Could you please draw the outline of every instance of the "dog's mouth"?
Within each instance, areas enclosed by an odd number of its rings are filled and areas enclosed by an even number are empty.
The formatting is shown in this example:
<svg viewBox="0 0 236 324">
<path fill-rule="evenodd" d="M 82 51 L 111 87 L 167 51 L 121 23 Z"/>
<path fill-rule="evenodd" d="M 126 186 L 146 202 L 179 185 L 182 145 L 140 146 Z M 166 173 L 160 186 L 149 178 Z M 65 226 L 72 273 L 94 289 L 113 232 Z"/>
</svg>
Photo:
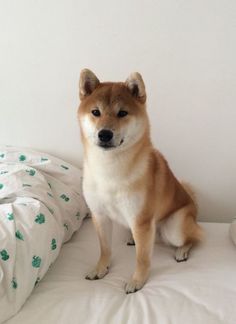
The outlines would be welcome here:
<svg viewBox="0 0 236 324">
<path fill-rule="evenodd" d="M 99 141 L 98 146 L 106 150 L 111 150 L 117 148 L 123 144 L 124 140 L 125 139 L 121 139 L 120 143 L 117 145 L 115 145 L 111 142 L 106 143 L 100 142 Z"/>
</svg>

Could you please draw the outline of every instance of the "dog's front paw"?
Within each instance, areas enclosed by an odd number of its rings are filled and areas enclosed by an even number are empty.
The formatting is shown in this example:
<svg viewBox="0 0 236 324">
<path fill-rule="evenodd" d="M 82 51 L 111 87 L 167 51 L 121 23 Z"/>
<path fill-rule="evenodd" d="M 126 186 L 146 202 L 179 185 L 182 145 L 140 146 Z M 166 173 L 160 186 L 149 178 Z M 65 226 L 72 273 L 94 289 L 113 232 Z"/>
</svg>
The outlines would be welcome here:
<svg viewBox="0 0 236 324">
<path fill-rule="evenodd" d="M 98 269 L 96 268 L 91 271 L 86 275 L 85 279 L 90 280 L 95 280 L 103 278 L 109 271 L 109 269 L 110 268 L 106 267 L 102 269 Z"/>
<path fill-rule="evenodd" d="M 145 282 L 141 281 L 135 280 L 132 279 L 129 283 L 126 284 L 125 289 L 126 294 L 128 294 L 136 292 L 141 289 L 144 285 Z"/>
</svg>

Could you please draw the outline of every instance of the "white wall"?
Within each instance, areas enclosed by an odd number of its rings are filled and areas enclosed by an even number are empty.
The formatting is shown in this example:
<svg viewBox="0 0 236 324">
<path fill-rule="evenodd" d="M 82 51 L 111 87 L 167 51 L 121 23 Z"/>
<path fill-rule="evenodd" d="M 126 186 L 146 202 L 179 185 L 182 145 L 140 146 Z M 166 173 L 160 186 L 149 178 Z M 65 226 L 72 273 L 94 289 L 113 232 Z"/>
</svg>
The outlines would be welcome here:
<svg viewBox="0 0 236 324">
<path fill-rule="evenodd" d="M 57 155 L 76 164 L 82 153 L 76 117 L 76 111 L 78 103 L 77 88 L 79 73 L 82 68 L 89 67 L 103 80 L 124 80 L 131 71 L 140 71 L 145 79 L 148 93 L 148 107 L 151 120 L 153 140 L 166 156 L 177 175 L 193 183 L 198 192 L 200 204 L 200 219 L 215 221 L 230 221 L 236 214 L 236 148 L 235 143 L 236 103 L 236 0 L 163 0 L 155 1 L 121 0 L 117 1 L 105 0 L 94 1 L 56 0 L 14 0 L 0 1 L 0 143 L 31 147 Z"/>
</svg>

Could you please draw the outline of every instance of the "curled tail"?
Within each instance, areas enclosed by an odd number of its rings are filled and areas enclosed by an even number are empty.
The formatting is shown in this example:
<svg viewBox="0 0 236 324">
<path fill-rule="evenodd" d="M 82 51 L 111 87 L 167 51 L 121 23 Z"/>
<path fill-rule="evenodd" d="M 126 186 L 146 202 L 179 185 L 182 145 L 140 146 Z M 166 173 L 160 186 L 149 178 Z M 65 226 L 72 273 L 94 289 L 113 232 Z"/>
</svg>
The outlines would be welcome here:
<svg viewBox="0 0 236 324">
<path fill-rule="evenodd" d="M 197 209 L 198 209 L 198 204 L 196 195 L 195 191 L 194 191 L 192 186 L 188 183 L 183 181 L 181 181 L 181 184 L 185 190 L 189 195 L 193 201 L 194 204 Z"/>
<path fill-rule="evenodd" d="M 196 222 L 196 218 L 194 221 L 194 226 L 192 226 L 192 230 L 191 237 L 193 242 L 198 242 L 204 240 L 205 234 L 204 236 L 204 231 L 200 225 Z M 187 193 L 188 193 L 192 200 L 196 208 L 196 212 L 198 209 L 198 204 L 195 191 L 194 191 L 192 187 L 189 183 L 181 181 L 181 184 Z"/>
</svg>

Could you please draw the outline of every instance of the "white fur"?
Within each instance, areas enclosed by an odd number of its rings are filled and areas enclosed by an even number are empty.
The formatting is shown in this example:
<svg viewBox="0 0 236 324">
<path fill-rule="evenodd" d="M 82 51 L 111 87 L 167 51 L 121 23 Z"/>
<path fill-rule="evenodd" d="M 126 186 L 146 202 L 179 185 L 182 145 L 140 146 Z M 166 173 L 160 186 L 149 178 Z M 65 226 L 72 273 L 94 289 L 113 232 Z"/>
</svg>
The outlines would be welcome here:
<svg viewBox="0 0 236 324">
<path fill-rule="evenodd" d="M 130 117 L 129 127 L 125 127 L 118 130 L 112 129 L 114 136 L 114 145 L 119 147 L 109 150 L 105 150 L 97 145 L 98 141 L 98 129 L 89 115 L 85 115 L 80 120 L 84 135 L 88 142 L 87 157 L 84 162 L 84 177 L 83 188 L 85 198 L 95 218 L 108 217 L 127 227 L 132 227 L 134 220 L 141 212 L 145 198 L 145 194 L 142 189 L 136 192 L 132 192 L 129 188 L 132 183 L 138 180 L 140 176 L 144 173 L 147 167 L 148 161 L 146 156 L 137 163 L 130 173 L 126 174 L 128 160 L 132 157 L 130 152 L 127 148 L 131 146 L 142 137 L 145 130 L 144 120 Z M 120 140 L 124 140 L 123 144 L 119 146 Z M 105 124 L 103 128 L 107 128 Z"/>
<path fill-rule="evenodd" d="M 184 218 L 183 220 L 184 213 L 180 210 L 175 213 L 174 213 L 169 217 L 161 223 L 160 228 L 161 236 L 163 240 L 166 244 L 169 244 L 178 247 L 184 245 L 183 229 L 182 229 Z"/>
<path fill-rule="evenodd" d="M 144 203 L 145 195 L 142 189 L 136 192 L 132 192 L 129 188 L 130 183 L 138 179 L 147 166 L 147 161 L 145 157 L 138 165 L 137 164 L 129 175 L 124 174 L 126 161 L 126 153 L 115 156 L 112 151 L 103 151 L 101 148 L 93 147 L 89 151 L 84 168 L 84 178 L 83 187 L 85 198 L 92 212 L 96 218 L 106 216 L 114 220 L 127 227 L 132 227 L 133 221 L 140 213 Z"/>
<path fill-rule="evenodd" d="M 95 127 L 90 118 L 89 115 L 84 115 L 80 120 L 82 129 L 85 131 L 83 132 L 86 139 L 92 142 L 95 142 L 95 138 L 97 135 L 95 131 Z"/>
</svg>

